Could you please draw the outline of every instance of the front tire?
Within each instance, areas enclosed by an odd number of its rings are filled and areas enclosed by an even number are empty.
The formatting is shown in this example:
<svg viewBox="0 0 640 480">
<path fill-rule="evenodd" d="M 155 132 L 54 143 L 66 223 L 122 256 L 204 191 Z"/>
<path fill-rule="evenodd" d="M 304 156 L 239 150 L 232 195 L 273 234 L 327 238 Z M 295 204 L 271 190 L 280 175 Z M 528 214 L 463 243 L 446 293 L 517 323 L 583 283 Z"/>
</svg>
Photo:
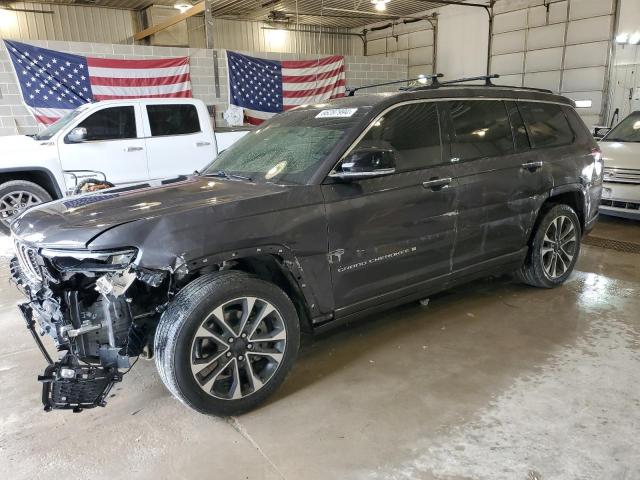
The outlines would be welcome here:
<svg viewBox="0 0 640 480">
<path fill-rule="evenodd" d="M 154 347 L 157 368 L 166 387 L 186 405 L 202 413 L 224 416 L 240 414 L 256 407 L 266 400 L 282 383 L 296 359 L 300 341 L 300 325 L 296 310 L 288 296 L 278 287 L 243 272 L 225 271 L 206 275 L 195 280 L 181 290 L 161 317 L 155 336 Z"/>
<path fill-rule="evenodd" d="M 516 273 L 517 278 L 527 284 L 541 288 L 552 288 L 563 284 L 573 271 L 580 252 L 582 232 L 580 222 L 574 210 L 567 205 L 561 204 L 552 207 L 543 214 L 536 228 L 525 263 Z"/>
<path fill-rule="evenodd" d="M 53 200 L 52 198 L 44 188 L 35 183 L 23 180 L 14 180 L 0 184 L 0 232 L 8 235 L 10 232 L 10 223 L 20 214 L 25 210 L 33 206 Z"/>
</svg>

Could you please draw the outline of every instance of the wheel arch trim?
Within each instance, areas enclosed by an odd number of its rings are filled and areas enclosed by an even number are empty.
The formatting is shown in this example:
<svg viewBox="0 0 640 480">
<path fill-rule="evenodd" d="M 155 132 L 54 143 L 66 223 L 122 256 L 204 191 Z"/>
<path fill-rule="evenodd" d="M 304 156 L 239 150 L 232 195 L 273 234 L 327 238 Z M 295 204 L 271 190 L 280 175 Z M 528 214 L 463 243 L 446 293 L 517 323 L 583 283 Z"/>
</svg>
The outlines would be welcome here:
<svg viewBox="0 0 640 480">
<path fill-rule="evenodd" d="M 321 315 L 316 295 L 312 286 L 309 281 L 308 275 L 292 249 L 284 245 L 274 244 L 267 244 L 249 248 L 217 253 L 204 256 L 195 259 L 187 260 L 175 271 L 179 274 L 187 274 L 196 272 L 212 265 L 216 265 L 223 269 L 226 264 L 240 263 L 263 257 L 273 257 L 278 265 L 294 288 L 304 300 L 309 322 L 310 320 Z"/>
<path fill-rule="evenodd" d="M 56 178 L 52 171 L 44 167 L 12 167 L 10 168 L 0 168 L 0 175 L 9 175 L 13 173 L 24 174 L 34 173 L 39 174 L 43 174 L 49 180 L 49 185 L 38 185 L 48 191 L 55 199 L 59 199 L 64 196 Z"/>
</svg>

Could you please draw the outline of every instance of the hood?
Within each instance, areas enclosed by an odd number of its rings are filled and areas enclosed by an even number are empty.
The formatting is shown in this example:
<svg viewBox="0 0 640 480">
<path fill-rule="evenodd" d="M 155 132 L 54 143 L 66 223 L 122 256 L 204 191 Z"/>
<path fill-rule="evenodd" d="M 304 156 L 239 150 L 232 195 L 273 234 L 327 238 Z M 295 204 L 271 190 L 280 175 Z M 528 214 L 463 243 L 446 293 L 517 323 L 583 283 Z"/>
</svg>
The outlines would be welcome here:
<svg viewBox="0 0 640 480">
<path fill-rule="evenodd" d="M 18 167 L 22 168 L 37 165 L 41 162 L 45 162 L 57 158 L 57 148 L 55 143 L 51 141 L 36 140 L 32 137 L 21 135 L 0 137 L 0 169 L 9 167 L 13 168 Z"/>
<path fill-rule="evenodd" d="M 604 168 L 632 169 L 635 170 L 640 170 L 640 143 L 606 141 L 598 143 L 603 153 Z"/>
<path fill-rule="evenodd" d="M 24 135 L 12 135 L 10 136 L 0 136 L 0 151 L 5 152 L 15 150 L 21 150 L 25 148 L 33 147 L 38 146 L 41 142 L 36 141 L 31 137 Z"/>
<path fill-rule="evenodd" d="M 170 216 L 177 218 L 183 213 L 201 208 L 203 223 L 211 219 L 211 215 L 225 206 L 234 205 L 231 214 L 241 216 L 248 214 L 240 205 L 244 200 L 257 199 L 264 209 L 279 202 L 265 202 L 265 198 L 277 197 L 287 191 L 290 187 L 267 184 L 261 184 L 215 177 L 190 176 L 112 189 L 95 193 L 67 198 L 32 208 L 24 213 L 13 222 L 11 228 L 14 235 L 24 241 L 42 246 L 62 248 L 83 248 L 97 235 L 116 226 L 139 220 Z"/>
</svg>

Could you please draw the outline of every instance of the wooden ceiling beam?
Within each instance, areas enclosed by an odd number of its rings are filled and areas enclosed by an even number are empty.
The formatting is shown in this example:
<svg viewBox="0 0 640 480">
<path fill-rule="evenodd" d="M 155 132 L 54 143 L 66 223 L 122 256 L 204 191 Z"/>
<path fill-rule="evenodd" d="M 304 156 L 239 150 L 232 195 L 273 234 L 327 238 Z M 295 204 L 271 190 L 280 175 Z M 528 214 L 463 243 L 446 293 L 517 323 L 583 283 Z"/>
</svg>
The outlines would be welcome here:
<svg viewBox="0 0 640 480">
<path fill-rule="evenodd" d="M 191 17 L 205 11 L 205 2 L 201 1 L 182 13 L 175 15 L 156 25 L 153 25 L 133 35 L 134 40 L 138 41 L 144 39 Z"/>
</svg>

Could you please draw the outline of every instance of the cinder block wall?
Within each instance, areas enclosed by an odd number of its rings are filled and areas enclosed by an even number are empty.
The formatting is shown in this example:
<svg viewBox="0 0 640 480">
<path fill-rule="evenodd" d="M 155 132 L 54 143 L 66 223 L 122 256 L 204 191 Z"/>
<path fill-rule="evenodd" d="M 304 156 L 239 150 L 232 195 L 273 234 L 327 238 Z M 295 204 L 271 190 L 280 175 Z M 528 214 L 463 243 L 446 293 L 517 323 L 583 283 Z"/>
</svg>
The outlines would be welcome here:
<svg viewBox="0 0 640 480">
<path fill-rule="evenodd" d="M 227 109 L 228 92 L 225 50 L 217 50 L 220 95 L 216 96 L 214 61 L 214 50 L 129 45 L 55 41 L 30 41 L 29 43 L 41 47 L 88 56 L 127 59 L 145 59 L 178 56 L 189 56 L 193 94 L 195 98 L 201 99 L 204 103 L 215 107 L 217 125 L 223 125 L 222 113 Z M 38 132 L 38 125 L 23 104 L 13 68 L 3 42 L 0 46 L 0 135 L 31 134 Z M 373 58 L 361 56 L 345 56 L 347 86 L 354 87 L 407 78 L 407 60 L 400 58 Z M 315 59 L 315 55 L 302 55 L 282 53 L 265 53 L 241 52 L 264 58 L 279 60 L 290 59 Z M 397 91 L 397 85 L 367 90 L 371 92 L 380 91 Z"/>
</svg>

